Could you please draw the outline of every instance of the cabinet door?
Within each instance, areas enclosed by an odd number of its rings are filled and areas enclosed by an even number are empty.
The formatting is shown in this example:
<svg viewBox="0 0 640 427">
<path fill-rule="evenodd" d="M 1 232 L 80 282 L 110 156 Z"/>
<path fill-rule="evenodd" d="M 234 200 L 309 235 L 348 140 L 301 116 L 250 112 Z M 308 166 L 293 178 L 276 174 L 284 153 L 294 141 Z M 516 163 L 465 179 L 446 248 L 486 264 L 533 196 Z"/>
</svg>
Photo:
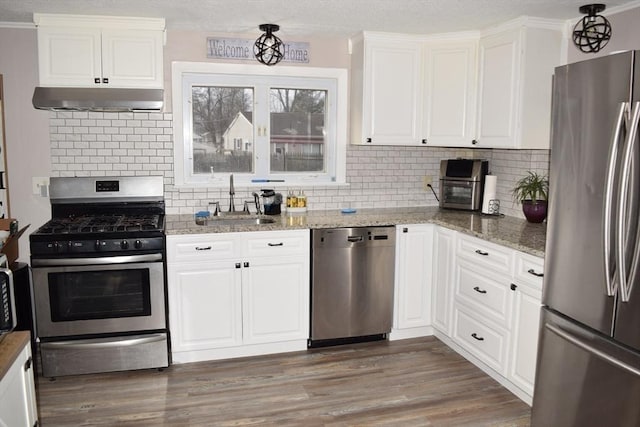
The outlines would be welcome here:
<svg viewBox="0 0 640 427">
<path fill-rule="evenodd" d="M 101 84 L 101 34 L 99 29 L 81 28 L 75 29 L 71 28 L 41 27 L 38 30 L 39 70 L 40 84 L 44 86 L 97 86 Z"/>
<path fill-rule="evenodd" d="M 471 146 L 475 135 L 476 87 L 477 64 L 476 59 L 477 41 L 442 43 L 427 46 L 425 50 L 425 68 L 424 115 L 422 127 L 424 136 L 428 145 L 435 146 Z"/>
<path fill-rule="evenodd" d="M 421 117 L 420 111 L 421 75 L 421 50 L 419 44 L 405 41 L 393 42 L 376 42 L 366 43 L 365 51 L 363 108 L 363 138 L 369 143 L 385 145 L 414 145 L 419 144 L 419 121 Z"/>
<path fill-rule="evenodd" d="M 455 232 L 450 230 L 439 227 L 435 227 L 434 237 L 433 262 L 433 293 L 432 297 L 433 303 L 433 326 L 448 336 L 451 336 L 451 314 L 453 298 L 453 263 L 455 256 Z"/>
<path fill-rule="evenodd" d="M 161 88 L 163 84 L 163 65 L 162 61 L 163 55 L 163 33 L 159 31 L 129 30 L 102 30 L 102 74 L 110 87 L 154 87 Z"/>
<path fill-rule="evenodd" d="M 242 275 L 243 303 L 243 330 L 244 344 L 251 344 L 295 340 L 306 340 L 309 336 L 309 256 L 288 257 L 255 257 L 243 264 Z"/>
<path fill-rule="evenodd" d="M 482 148 L 516 147 L 520 96 L 519 90 L 521 82 L 520 74 L 521 54 L 521 43 L 520 30 L 501 33 L 481 38 L 479 50 L 479 95 L 478 114 L 477 147 Z"/>
<path fill-rule="evenodd" d="M 200 350 L 240 345 L 242 341 L 241 284 L 241 268 L 231 261 L 205 263 L 168 265 L 169 321 L 171 334 L 172 350 L 177 351 Z"/>
<path fill-rule="evenodd" d="M 33 426 L 37 424 L 37 413 L 34 381 L 33 372 L 33 363 L 31 357 L 30 343 L 27 343 L 25 347 L 5 374 L 0 383 L 0 425 L 5 426 Z"/>
<path fill-rule="evenodd" d="M 529 395 L 533 395 L 536 364 L 541 306 L 541 291 L 521 284 L 513 284 L 512 288 L 514 295 L 514 307 L 512 325 L 512 338 L 511 361 L 509 372 L 509 379 Z"/>
<path fill-rule="evenodd" d="M 400 329 L 427 326 L 431 325 L 431 306 L 433 229 L 433 225 L 405 225 L 397 227 L 396 251 L 396 291 L 396 303 L 395 328 Z"/>
</svg>

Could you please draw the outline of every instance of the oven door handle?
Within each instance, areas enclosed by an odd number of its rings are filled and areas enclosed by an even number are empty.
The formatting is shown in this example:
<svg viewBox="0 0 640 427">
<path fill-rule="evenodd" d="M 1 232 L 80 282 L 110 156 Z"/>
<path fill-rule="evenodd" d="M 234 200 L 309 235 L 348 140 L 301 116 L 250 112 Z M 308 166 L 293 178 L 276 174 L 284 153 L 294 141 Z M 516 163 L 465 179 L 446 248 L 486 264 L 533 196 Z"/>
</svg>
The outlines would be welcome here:
<svg viewBox="0 0 640 427">
<path fill-rule="evenodd" d="M 120 256 L 105 257 L 85 258 L 64 258 L 32 259 L 32 267 L 70 266 L 106 265 L 107 264 L 121 264 L 143 262 L 147 262 L 162 261 L 163 257 L 162 253 L 157 253 L 153 254 Z"/>
<path fill-rule="evenodd" d="M 140 335 L 128 337 L 116 337 L 100 339 L 86 339 L 55 342 L 46 342 L 46 347 L 50 349 L 56 348 L 63 349 L 77 349 L 100 348 L 120 347 L 127 346 L 133 346 L 166 340 L 167 337 L 165 333 L 155 333 L 142 336 Z"/>
</svg>

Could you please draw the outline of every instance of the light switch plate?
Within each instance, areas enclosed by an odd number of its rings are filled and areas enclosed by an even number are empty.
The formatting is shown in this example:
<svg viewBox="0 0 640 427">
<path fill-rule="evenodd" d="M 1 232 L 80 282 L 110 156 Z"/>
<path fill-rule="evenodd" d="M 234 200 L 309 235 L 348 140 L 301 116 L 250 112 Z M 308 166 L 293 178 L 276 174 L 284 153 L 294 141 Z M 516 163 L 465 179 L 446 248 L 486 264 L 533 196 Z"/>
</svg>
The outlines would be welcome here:
<svg viewBox="0 0 640 427">
<path fill-rule="evenodd" d="M 49 177 L 32 177 L 32 190 L 33 194 L 43 197 L 48 197 Z"/>
</svg>

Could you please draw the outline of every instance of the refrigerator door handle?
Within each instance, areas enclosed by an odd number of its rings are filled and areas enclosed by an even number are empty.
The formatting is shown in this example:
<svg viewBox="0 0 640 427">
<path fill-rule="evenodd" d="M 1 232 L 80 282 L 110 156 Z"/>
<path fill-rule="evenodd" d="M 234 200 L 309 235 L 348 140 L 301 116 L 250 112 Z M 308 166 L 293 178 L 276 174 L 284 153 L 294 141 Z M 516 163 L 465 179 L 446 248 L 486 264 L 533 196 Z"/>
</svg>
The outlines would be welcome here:
<svg viewBox="0 0 640 427">
<path fill-rule="evenodd" d="M 556 325 L 546 323 L 545 326 L 546 329 L 587 352 L 603 360 L 608 363 L 628 372 L 636 376 L 640 376 L 640 370 L 633 366 L 612 356 L 601 350 L 594 347 L 571 333 Z"/>
<path fill-rule="evenodd" d="M 606 176 L 604 198 L 603 223 L 603 239 L 605 276 L 606 292 L 608 296 L 614 296 L 617 290 L 617 285 L 611 264 L 611 249 L 610 245 L 612 233 L 612 212 L 616 166 L 618 157 L 620 141 L 623 129 L 627 127 L 626 119 L 629 113 L 629 103 L 623 102 L 620 104 L 610 146 Z"/>
<path fill-rule="evenodd" d="M 622 166 L 620 174 L 620 195 L 616 239 L 616 261 L 618 272 L 618 276 L 620 283 L 620 294 L 622 302 L 628 302 L 630 297 L 633 280 L 627 276 L 625 250 L 627 243 L 626 229 L 627 225 L 627 211 L 629 199 L 628 195 L 629 191 L 629 177 L 631 170 L 632 155 L 637 139 L 638 126 L 640 121 L 640 100 L 633 105 L 632 116 L 622 159 Z M 637 256 L 634 256 L 631 273 L 636 269 L 636 263 Z M 634 246 L 634 255 L 635 255 L 638 249 L 637 242 Z"/>
</svg>

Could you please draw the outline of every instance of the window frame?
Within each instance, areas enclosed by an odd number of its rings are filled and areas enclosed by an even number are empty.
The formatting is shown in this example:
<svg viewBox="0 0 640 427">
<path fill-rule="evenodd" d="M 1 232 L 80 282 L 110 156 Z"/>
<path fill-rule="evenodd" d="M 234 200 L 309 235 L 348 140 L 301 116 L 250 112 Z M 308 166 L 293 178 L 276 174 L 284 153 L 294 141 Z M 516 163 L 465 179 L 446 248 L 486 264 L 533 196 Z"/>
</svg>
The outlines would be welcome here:
<svg viewBox="0 0 640 427">
<path fill-rule="evenodd" d="M 220 76 L 222 81 L 235 78 L 247 87 L 255 87 L 251 83 L 252 79 L 262 81 L 275 78 L 270 87 L 276 88 L 286 84 L 288 80 L 301 83 L 286 87 L 312 89 L 314 81 L 326 81 L 328 90 L 327 97 L 327 115 L 328 133 L 326 143 L 326 173 L 287 173 L 285 179 L 282 174 L 274 173 L 268 176 L 257 175 L 258 167 L 254 164 L 254 173 L 234 173 L 234 181 L 237 185 L 258 186 L 265 184 L 252 183 L 251 179 L 284 179 L 284 186 L 323 186 L 339 184 L 346 185 L 346 170 L 348 77 L 346 69 L 286 66 L 266 67 L 261 65 L 222 64 L 216 63 L 173 62 L 172 67 L 172 91 L 174 154 L 174 186 L 179 187 L 227 187 L 230 173 L 221 172 L 210 175 L 201 174 L 197 176 L 192 173 L 192 143 L 191 138 L 190 105 L 192 77 L 196 75 L 216 77 Z M 254 131 L 253 150 L 257 149 L 259 135 Z"/>
</svg>

